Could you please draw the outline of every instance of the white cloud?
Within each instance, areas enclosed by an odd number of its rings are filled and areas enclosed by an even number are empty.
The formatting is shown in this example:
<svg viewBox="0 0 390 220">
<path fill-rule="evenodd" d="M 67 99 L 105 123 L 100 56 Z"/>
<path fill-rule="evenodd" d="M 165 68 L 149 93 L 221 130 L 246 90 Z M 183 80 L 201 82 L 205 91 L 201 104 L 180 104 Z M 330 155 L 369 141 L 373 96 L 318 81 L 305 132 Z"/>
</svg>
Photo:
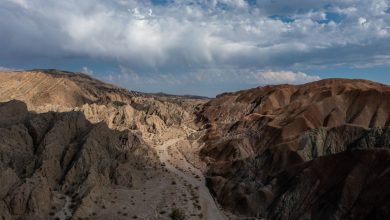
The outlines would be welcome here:
<svg viewBox="0 0 390 220">
<path fill-rule="evenodd" d="M 2 66 L 0 66 L 0 71 L 17 71 L 21 69 L 19 69 L 11 68 Z"/>
<path fill-rule="evenodd" d="M 105 60 L 111 66 L 121 66 L 117 72 L 111 69 L 106 79 L 131 88 L 146 88 L 156 85 L 189 85 L 207 83 L 215 85 L 232 84 L 238 83 L 254 85 L 265 83 L 298 83 L 318 79 L 305 73 L 309 69 L 344 66 L 351 67 L 359 67 L 389 65 L 390 49 L 390 17 L 388 0 L 317 0 L 302 0 L 280 1 L 257 0 L 255 6 L 243 0 L 170 0 L 168 5 L 154 5 L 149 1 L 127 0 L 76 0 L 58 1 L 36 0 L 0 0 L 0 65 L 12 65 L 20 60 L 23 65 L 33 57 L 40 61 L 55 59 L 55 63 L 71 59 L 88 66 L 87 73 L 92 68 L 100 76 L 99 68 L 92 66 L 97 61 Z M 277 70 L 294 70 L 295 72 L 281 71 Z M 4 60 L 11 60 L 9 64 Z"/>
<path fill-rule="evenodd" d="M 119 74 L 108 74 L 102 77 L 102 80 L 106 80 L 112 83 L 138 91 L 151 92 L 164 92 L 174 94 L 194 94 L 212 97 L 223 92 L 240 90 L 255 87 L 271 84 L 300 84 L 322 79 L 318 76 L 301 72 L 285 71 L 258 71 L 251 69 L 241 69 L 233 67 L 222 67 L 200 69 L 184 74 L 175 75 L 173 74 L 138 74 L 130 68 L 121 66 Z"/>
<path fill-rule="evenodd" d="M 93 75 L 94 72 L 90 69 L 89 68 L 84 66 L 81 71 L 81 73 L 83 73 L 89 75 Z"/>
<path fill-rule="evenodd" d="M 212 65 L 231 65 L 247 68 L 273 68 L 277 67 L 286 68 L 299 64 L 307 65 L 320 64 L 322 58 L 333 58 L 335 54 L 330 55 L 325 51 L 336 49 L 340 51 L 350 46 L 371 45 L 382 39 L 390 39 L 388 27 L 390 20 L 390 14 L 385 12 L 389 6 L 388 0 L 367 1 L 363 0 L 349 1 L 324 0 L 318 1 L 301 0 L 273 2 L 265 1 L 257 1 L 258 7 L 249 7 L 245 0 L 179 1 L 163 6 L 155 6 L 145 1 L 122 1 L 86 0 L 81 2 L 76 0 L 60 1 L 29 0 L 27 6 L 24 0 L 9 0 L 0 2 L 0 7 L 16 13 L 7 12 L 0 14 L 0 28 L 4 34 L 0 39 L 0 45 L 13 53 L 32 53 L 43 56 L 52 55 L 61 56 L 65 54 L 113 59 L 137 69 L 137 71 L 159 69 L 175 69 L 179 66 L 185 68 Z M 319 23 L 315 20 L 325 20 L 327 11 L 342 14 L 346 17 L 340 22 Z M 366 55 L 365 63 L 373 62 L 372 56 L 390 54 L 388 45 Z M 352 62 L 349 57 L 356 56 L 354 52 L 333 59 L 328 65 Z M 291 22 L 285 22 L 267 17 L 275 14 L 285 15 L 295 20 Z M 218 2 L 228 5 L 231 9 L 225 10 L 218 8 Z M 26 44 L 33 39 L 34 45 Z M 323 5 L 332 5 L 328 9 Z M 362 18 L 362 14 L 371 19 Z M 198 4 L 188 4 L 195 1 Z"/>
<path fill-rule="evenodd" d="M 242 0 L 218 0 L 220 1 L 215 0 L 214 2 L 214 6 L 215 6 L 217 2 L 223 3 L 233 7 L 242 8 L 248 7 L 247 6 L 247 5 L 246 1 Z"/>
<path fill-rule="evenodd" d="M 358 22 L 359 24 L 363 26 L 367 23 L 367 19 L 362 17 L 359 17 Z"/>
<path fill-rule="evenodd" d="M 28 2 L 25 0 L 6 0 L 4 1 L 9 1 L 20 6 L 24 8 L 28 8 Z"/>
<path fill-rule="evenodd" d="M 322 79 L 318 76 L 309 75 L 305 73 L 300 72 L 282 71 L 276 71 L 278 72 L 270 71 L 266 71 L 264 72 L 259 72 L 254 74 L 254 78 L 258 83 L 263 84 L 298 84 L 305 83 L 319 80 Z"/>
</svg>

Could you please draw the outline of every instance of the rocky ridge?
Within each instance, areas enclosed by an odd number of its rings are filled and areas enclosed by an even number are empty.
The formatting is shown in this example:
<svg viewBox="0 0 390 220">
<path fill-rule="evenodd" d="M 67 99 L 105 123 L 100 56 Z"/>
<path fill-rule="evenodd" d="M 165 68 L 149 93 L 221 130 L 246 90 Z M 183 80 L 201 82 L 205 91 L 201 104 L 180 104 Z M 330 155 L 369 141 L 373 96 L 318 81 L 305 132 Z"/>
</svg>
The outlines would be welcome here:
<svg viewBox="0 0 390 220">
<path fill-rule="evenodd" d="M 389 184 L 389 164 L 390 87 L 385 85 L 363 80 L 329 79 L 297 86 L 289 85 L 266 86 L 240 92 L 223 94 L 206 104 L 198 119 L 205 124 L 207 131 L 204 137 L 205 146 L 201 152 L 202 157 L 209 163 L 207 175 L 208 185 L 223 206 L 241 215 L 272 219 L 375 219 L 386 219 L 390 215 L 388 211 L 390 191 L 378 186 Z M 381 199 L 375 200 L 370 196 L 379 194 Z M 366 205 L 366 201 L 371 201 L 370 205 Z"/>
</svg>

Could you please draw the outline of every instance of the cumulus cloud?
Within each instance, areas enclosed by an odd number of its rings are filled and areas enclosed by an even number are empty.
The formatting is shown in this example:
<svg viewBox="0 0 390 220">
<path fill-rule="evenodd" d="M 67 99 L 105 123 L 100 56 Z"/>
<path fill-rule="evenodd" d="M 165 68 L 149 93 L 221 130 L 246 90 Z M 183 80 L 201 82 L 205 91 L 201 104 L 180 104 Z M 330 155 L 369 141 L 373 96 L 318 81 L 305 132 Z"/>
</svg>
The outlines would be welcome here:
<svg viewBox="0 0 390 220">
<path fill-rule="evenodd" d="M 6 71 L 10 69 L 2 66 L 0 66 L 0 71 Z"/>
<path fill-rule="evenodd" d="M 4 34 L 0 39 L 1 46 L 8 49 L 6 53 L 31 53 L 35 55 L 78 56 L 88 56 L 114 59 L 138 69 L 169 68 L 229 64 L 246 67 L 288 67 L 298 64 L 318 64 L 316 58 L 324 55 L 322 50 L 352 46 L 368 46 L 378 40 L 390 38 L 390 34 L 387 28 L 390 18 L 387 12 L 389 5 L 387 0 L 326 1 L 294 0 L 290 2 L 257 1 L 256 5 L 249 5 L 247 0 L 173 1 L 164 5 L 154 5 L 145 1 L 130 1 L 116 0 L 112 1 L 94 0 L 78 1 L 74 0 L 49 2 L 42 0 L 7 0 L 0 3 L 0 28 Z M 355 54 L 345 54 L 333 63 L 342 63 Z M 271 18 L 271 15 L 288 16 L 292 22 L 286 22 L 282 19 Z M 386 48 L 375 53 L 382 55 L 390 53 Z M 367 55 L 366 62 L 372 62 L 372 57 Z M 311 53 L 309 60 L 303 55 Z M 360 16 L 363 14 L 371 19 L 369 20 Z M 230 6 L 226 9 L 223 5 Z M 339 15 L 338 19 L 332 18 Z"/>
<path fill-rule="evenodd" d="M 310 82 L 319 80 L 322 79 L 318 76 L 314 76 L 301 72 L 281 71 L 277 72 L 271 71 L 264 71 L 266 72 L 261 72 L 254 74 L 254 77 L 257 82 L 261 84 L 298 84 Z"/>
<path fill-rule="evenodd" d="M 12 68 L 8 67 L 0 66 L 0 71 L 17 71 L 21 69 Z"/>
<path fill-rule="evenodd" d="M 84 66 L 81 71 L 81 73 L 83 73 L 89 75 L 93 75 L 93 71 L 87 67 Z"/>
<path fill-rule="evenodd" d="M 178 85 L 195 83 L 213 84 L 224 83 L 232 81 L 236 83 L 240 83 L 256 85 L 281 84 L 300 84 L 320 80 L 321 78 L 316 75 L 309 75 L 303 72 L 281 71 L 275 71 L 269 70 L 260 72 L 256 72 L 252 70 L 243 70 L 235 69 L 231 70 L 223 69 L 214 69 L 211 71 L 208 69 L 181 75 L 178 76 L 170 74 L 148 75 L 140 75 L 129 69 L 121 67 L 121 74 L 118 74 L 115 79 L 110 77 L 110 80 L 125 83 L 130 83 L 128 82 L 139 83 L 144 85 L 163 84 L 167 84 Z"/>
<path fill-rule="evenodd" d="M 121 66 L 119 74 L 108 74 L 102 79 L 125 87 L 129 87 L 135 90 L 140 90 L 150 92 L 159 92 L 163 91 L 180 94 L 195 94 L 207 96 L 213 96 L 222 92 L 238 90 L 253 87 L 275 84 L 301 84 L 322 79 L 316 75 L 311 75 L 303 72 L 281 71 L 275 71 L 269 70 L 260 72 L 253 69 L 239 69 L 232 67 L 227 68 L 199 69 L 195 71 L 180 75 L 168 74 L 140 74 L 129 68 Z M 199 89 L 199 85 L 203 85 L 201 89 Z M 193 91 L 195 87 L 196 92 Z"/>
<path fill-rule="evenodd" d="M 172 0 L 157 4 L 152 1 L 122 0 L 82 0 L 53 1 L 39 0 L 0 0 L 0 54 L 1 66 L 10 63 L 25 63 L 32 58 L 42 60 L 96 59 L 108 61 L 122 67 L 117 72 L 111 71 L 111 76 L 126 77 L 134 81 L 144 79 L 152 83 L 154 78 L 162 81 L 164 77 L 170 81 L 212 78 L 217 81 L 223 78 L 238 76 L 251 78 L 254 74 L 269 69 L 303 71 L 308 68 L 318 68 L 340 66 L 356 67 L 382 65 L 387 65 L 390 57 L 390 17 L 388 0 L 344 0 L 294 0 L 288 1 L 248 0 Z M 132 73 L 124 74 L 123 68 L 131 69 Z M 228 74 L 229 69 L 237 73 Z M 223 75 L 218 78 L 216 73 Z"/>
</svg>

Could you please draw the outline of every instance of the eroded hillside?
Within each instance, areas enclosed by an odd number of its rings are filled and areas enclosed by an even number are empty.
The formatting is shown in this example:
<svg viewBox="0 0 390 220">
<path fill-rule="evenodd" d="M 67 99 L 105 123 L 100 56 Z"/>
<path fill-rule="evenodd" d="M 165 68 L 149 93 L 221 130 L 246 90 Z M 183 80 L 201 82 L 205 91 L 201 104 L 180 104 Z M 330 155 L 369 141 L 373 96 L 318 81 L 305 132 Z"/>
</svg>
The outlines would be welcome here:
<svg viewBox="0 0 390 220">
<path fill-rule="evenodd" d="M 297 86 L 291 85 L 266 86 L 234 93 L 223 94 L 212 100 L 194 97 L 132 92 L 102 82 L 85 75 L 54 70 L 37 70 L 22 72 L 0 72 L 0 216 L 7 219 L 169 219 L 172 209 L 183 213 L 186 219 L 277 219 L 389 219 L 390 193 L 388 186 L 390 182 L 390 86 L 363 80 L 330 79 Z"/>
<path fill-rule="evenodd" d="M 233 93 L 224 94 L 207 103 L 198 119 L 206 123 L 207 131 L 204 140 L 206 144 L 201 153 L 204 159 L 209 162 L 208 185 L 222 205 L 237 213 L 249 216 L 255 216 L 273 219 L 384 219 L 389 218 L 390 192 L 384 185 L 388 185 L 390 179 L 389 162 L 390 132 L 390 87 L 385 85 L 362 80 L 329 79 L 298 86 L 289 85 L 269 86 Z"/>
<path fill-rule="evenodd" d="M 71 112 L 59 113 L 51 112 L 39 114 L 28 112 L 25 103 L 18 101 L 12 101 L 1 104 L 0 109 L 2 119 L 0 124 L 1 162 L 1 175 L 2 197 L 1 214 L 6 217 L 13 217 L 44 219 L 48 217 L 84 216 L 89 214 L 88 205 L 102 206 L 108 200 L 103 198 L 104 192 L 111 189 L 112 185 L 125 188 L 130 188 L 134 185 L 135 178 L 147 178 L 140 174 L 146 171 L 154 171 L 156 176 L 158 171 L 150 168 L 160 166 L 157 156 L 138 135 L 128 130 L 116 131 L 111 129 L 104 123 L 91 124 L 81 112 Z"/>
<path fill-rule="evenodd" d="M 199 157 L 200 146 L 197 141 L 201 135 L 193 121 L 194 113 L 205 100 L 188 97 L 154 95 L 128 91 L 99 81 L 85 75 L 52 70 L 23 72 L 0 72 L 0 97 L 1 105 L 0 132 L 1 198 L 0 213 L 6 219 L 24 218 L 38 219 L 88 219 L 127 219 L 131 218 L 146 219 L 168 219 L 173 209 L 182 210 L 188 219 L 224 219 L 206 187 L 202 172 L 198 169 L 206 167 Z"/>
</svg>

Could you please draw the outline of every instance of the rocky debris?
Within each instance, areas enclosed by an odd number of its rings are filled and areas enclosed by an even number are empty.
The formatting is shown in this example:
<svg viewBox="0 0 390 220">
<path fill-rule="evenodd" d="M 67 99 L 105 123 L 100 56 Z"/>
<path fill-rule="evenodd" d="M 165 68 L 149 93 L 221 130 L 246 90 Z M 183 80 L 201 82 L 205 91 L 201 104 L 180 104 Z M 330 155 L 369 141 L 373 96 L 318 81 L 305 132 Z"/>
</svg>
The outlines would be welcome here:
<svg viewBox="0 0 390 220">
<path fill-rule="evenodd" d="M 324 219 L 354 219 L 358 216 L 355 208 L 349 205 L 351 201 L 347 192 L 355 193 L 363 188 L 375 194 L 375 187 L 363 186 L 359 182 L 376 176 L 368 176 L 369 172 L 353 179 L 356 172 L 367 164 L 370 157 L 377 157 L 380 151 L 384 155 L 376 172 L 384 174 L 376 180 L 385 186 L 389 173 L 379 166 L 388 165 L 390 109 L 390 87 L 380 84 L 362 80 L 329 79 L 297 86 L 289 85 L 268 86 L 234 93 L 223 94 L 205 104 L 197 119 L 205 124 L 206 133 L 203 138 L 205 144 L 201 152 L 203 159 L 208 162 L 207 181 L 209 187 L 222 205 L 235 213 L 247 216 L 255 216 L 273 219 L 320 219 L 321 213 L 317 210 L 329 202 L 335 210 L 327 210 Z M 372 201 L 372 209 L 368 206 L 361 218 L 368 218 L 376 215 L 390 217 L 381 205 L 383 200 Z M 316 172 L 326 173 L 329 183 L 326 187 L 322 186 Z M 304 167 L 288 178 L 282 175 L 293 167 Z M 346 167 L 340 169 L 319 165 L 315 161 L 327 164 L 333 163 Z M 364 201 L 360 199 L 352 200 L 357 207 L 363 207 Z M 341 191 L 335 197 L 331 191 L 335 188 Z M 357 167 L 353 174 L 349 174 L 349 167 Z M 333 181 L 333 175 L 341 177 Z M 364 148 L 361 154 L 356 152 Z M 339 183 L 347 179 L 347 183 Z M 340 158 L 345 158 L 342 163 Z M 307 191 L 313 188 L 317 190 Z"/>
</svg>

